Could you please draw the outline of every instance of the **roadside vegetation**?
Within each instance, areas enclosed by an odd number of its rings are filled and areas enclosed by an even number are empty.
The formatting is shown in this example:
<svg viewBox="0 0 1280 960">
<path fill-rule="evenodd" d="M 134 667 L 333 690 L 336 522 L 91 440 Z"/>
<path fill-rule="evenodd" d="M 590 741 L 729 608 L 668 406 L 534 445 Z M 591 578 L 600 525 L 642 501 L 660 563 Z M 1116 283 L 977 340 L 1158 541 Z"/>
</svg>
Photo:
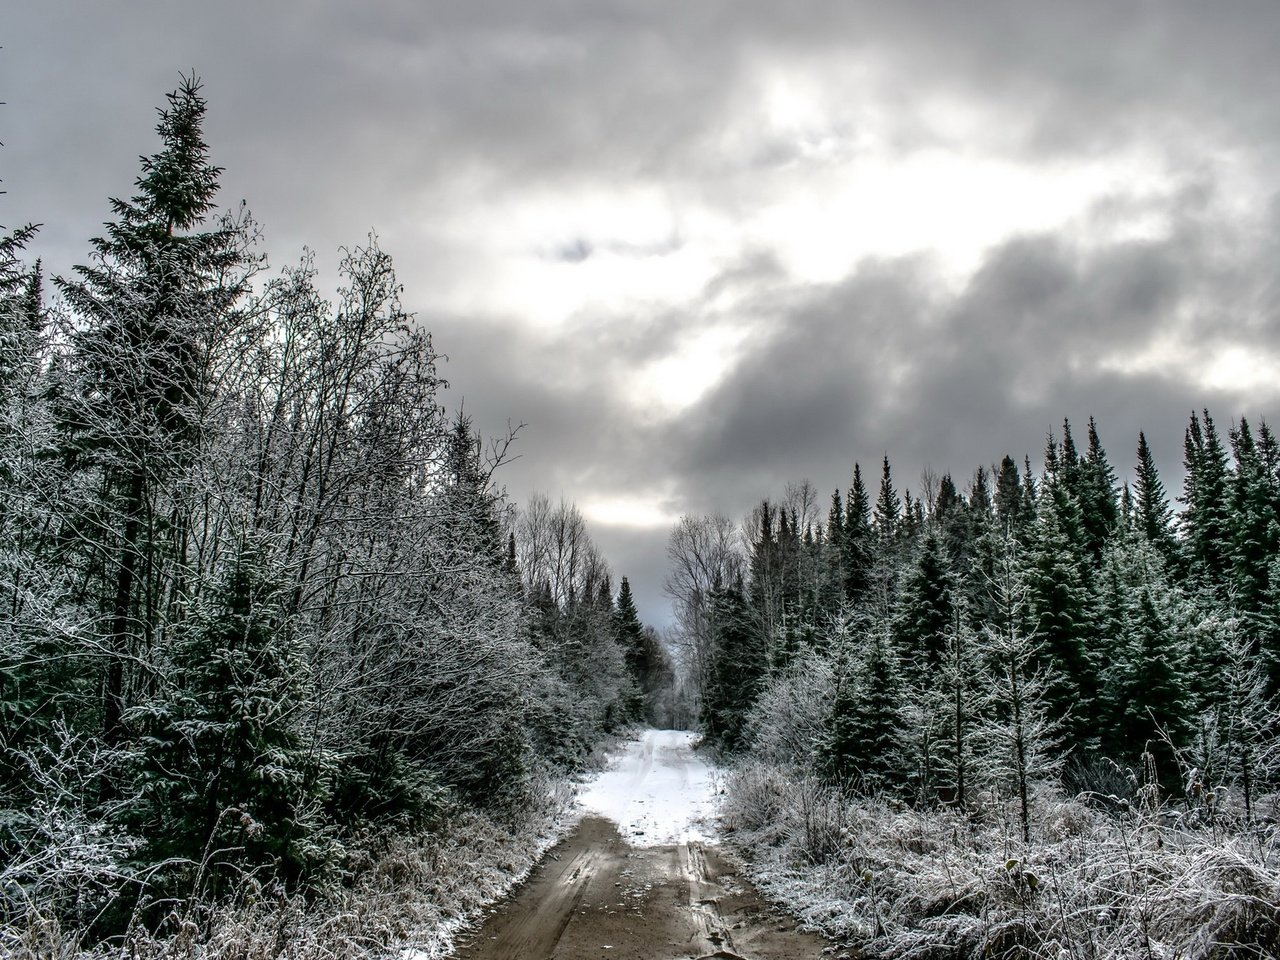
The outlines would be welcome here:
<svg viewBox="0 0 1280 960">
<path fill-rule="evenodd" d="M 39 229 L 24 226 L 0 240 L 0 954 L 67 957 L 83 951 L 126 956 L 352 956 L 416 942 L 437 950 L 460 919 L 513 882 L 554 836 L 565 809 L 564 779 L 582 770 L 599 743 L 660 710 L 670 671 L 653 632 L 640 624 L 625 577 L 618 590 L 576 507 L 537 496 L 523 508 L 506 500 L 495 478 L 514 436 L 484 443 L 464 416 L 448 414 L 434 341 L 405 309 L 393 265 L 374 237 L 341 253 L 338 290 L 320 290 L 321 269 L 309 252 L 292 265 L 271 269 L 260 252 L 261 230 L 245 208 L 218 213 L 219 170 L 202 135 L 207 104 L 193 76 L 168 96 L 130 198 L 110 200 L 104 232 L 70 274 L 46 278 L 40 261 L 25 259 Z"/>
<path fill-rule="evenodd" d="M 1132 486 L 1119 483 L 1092 420 L 1083 452 L 1067 423 L 1048 439 L 1040 473 L 1010 457 L 975 472 L 964 487 L 926 470 L 917 495 L 898 493 L 887 457 L 874 498 L 855 465 L 852 487 L 822 511 L 810 483 L 793 485 L 780 502 L 764 501 L 741 525 L 722 517 L 685 517 L 671 535 L 669 590 L 678 608 L 687 676 L 694 677 L 706 739 L 734 763 L 723 815 L 753 879 L 807 922 L 867 955 L 890 957 L 1259 957 L 1280 955 L 1280 619 L 1280 447 L 1267 425 L 1239 418 L 1223 437 L 1208 411 L 1191 417 L 1184 439 L 1186 482 L 1175 515 L 1144 435 L 1138 436 Z"/>
</svg>

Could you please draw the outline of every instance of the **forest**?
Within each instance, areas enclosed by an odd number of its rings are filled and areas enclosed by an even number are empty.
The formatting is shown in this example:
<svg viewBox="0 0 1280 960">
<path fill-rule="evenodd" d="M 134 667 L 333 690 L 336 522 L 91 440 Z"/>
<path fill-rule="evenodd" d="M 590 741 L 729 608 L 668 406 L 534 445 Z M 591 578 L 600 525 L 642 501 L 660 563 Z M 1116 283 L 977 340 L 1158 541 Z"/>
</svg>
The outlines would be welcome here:
<svg viewBox="0 0 1280 960">
<path fill-rule="evenodd" d="M 738 763 L 725 813 L 755 863 L 757 880 L 819 927 L 881 956 L 1271 956 L 1280 948 L 1277 848 L 1280 759 L 1280 445 L 1268 425 L 1241 417 L 1224 434 L 1206 410 L 1191 415 L 1185 434 L 1185 481 L 1176 514 L 1144 434 L 1137 436 L 1132 485 L 1119 483 L 1092 418 L 1081 450 L 1068 421 L 1047 439 L 1040 473 L 1008 456 L 961 484 L 926 470 L 917 494 L 899 493 L 886 455 L 874 498 L 857 464 L 847 493 L 833 492 L 828 510 L 808 481 L 790 486 L 779 502 L 763 501 L 741 525 L 719 516 L 685 517 L 670 538 L 668 583 L 701 695 L 701 729 Z"/>
<path fill-rule="evenodd" d="M 110 200 L 110 220 L 70 275 L 49 277 L 25 256 L 38 227 L 17 228 L 0 240 L 0 591 L 0 954 L 46 956 L 87 949 L 184 954 L 195 937 L 213 954 L 310 936 L 327 954 L 358 953 L 443 922 L 428 906 L 458 906 L 448 883 L 466 889 L 537 854 L 538 832 L 565 802 L 555 785 L 584 766 L 601 740 L 637 721 L 660 721 L 671 671 L 654 632 L 641 624 L 625 577 L 616 588 L 576 506 L 537 495 L 521 508 L 508 501 L 494 477 L 515 437 L 485 443 L 465 417 L 446 412 L 437 349 L 404 307 L 392 262 L 374 238 L 342 252 L 337 292 L 321 292 L 313 254 L 273 270 L 260 252 L 262 230 L 245 208 L 218 213 L 219 173 L 203 134 L 207 105 L 193 75 L 159 109 L 157 152 L 144 156 L 131 198 Z M 398 871 L 401 896 L 386 898 L 387 873 Z M 320 930 L 315 915 L 343 921 Z"/>
</svg>

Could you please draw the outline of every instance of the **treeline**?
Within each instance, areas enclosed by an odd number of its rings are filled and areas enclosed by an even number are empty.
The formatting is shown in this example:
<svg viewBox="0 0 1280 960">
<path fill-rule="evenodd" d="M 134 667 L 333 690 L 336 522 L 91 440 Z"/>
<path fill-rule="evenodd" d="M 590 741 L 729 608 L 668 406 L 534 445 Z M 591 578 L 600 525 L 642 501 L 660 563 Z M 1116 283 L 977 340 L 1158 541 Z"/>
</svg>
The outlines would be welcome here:
<svg viewBox="0 0 1280 960">
<path fill-rule="evenodd" d="M 22 260 L 34 226 L 0 241 L 0 923 L 55 922 L 93 938 L 171 917 L 174 900 L 215 900 L 245 887 L 311 892 L 352 877 L 351 850 L 376 836 L 426 827 L 459 805 L 516 810 L 539 770 L 578 766 L 601 737 L 650 712 L 667 670 L 661 649 L 639 622 L 626 579 L 615 604 L 608 571 L 574 508 L 540 501 L 515 511 L 492 482 L 506 445 L 486 449 L 466 419 L 445 413 L 434 345 L 405 310 L 390 258 L 373 242 L 345 253 L 335 300 L 321 294 L 312 257 L 270 275 L 258 250 L 259 228 L 246 212 L 214 213 L 219 174 L 201 134 L 206 106 L 194 77 L 169 96 L 159 118 L 160 151 L 143 158 L 134 197 L 111 201 L 111 217 L 84 265 L 51 283 L 58 296 L 47 303 L 41 265 Z"/>
<path fill-rule="evenodd" d="M 961 489 L 950 476 L 924 475 L 920 495 L 899 494 L 886 456 L 874 497 L 856 465 L 851 488 L 821 504 L 809 483 L 790 487 L 781 503 L 762 502 L 741 528 L 724 517 L 684 518 L 671 536 L 669 584 L 699 682 L 702 728 L 718 746 L 814 775 L 852 795 L 897 797 L 919 807 L 972 808 L 996 798 L 1020 807 L 1021 833 L 1031 838 L 1034 796 L 1041 785 L 1059 784 L 1124 803 L 1178 795 L 1212 816 L 1225 811 L 1229 799 L 1244 820 L 1255 818 L 1257 797 L 1276 786 L 1279 753 L 1276 696 L 1280 685 L 1280 447 L 1269 427 L 1239 419 L 1223 437 L 1209 413 L 1192 414 L 1185 436 L 1186 475 L 1181 512 L 1175 515 L 1144 435 L 1138 437 L 1133 487 L 1119 483 L 1091 418 L 1084 450 L 1078 449 L 1069 423 L 1048 440 L 1041 474 L 1007 456 L 994 469 L 979 468 Z"/>
</svg>

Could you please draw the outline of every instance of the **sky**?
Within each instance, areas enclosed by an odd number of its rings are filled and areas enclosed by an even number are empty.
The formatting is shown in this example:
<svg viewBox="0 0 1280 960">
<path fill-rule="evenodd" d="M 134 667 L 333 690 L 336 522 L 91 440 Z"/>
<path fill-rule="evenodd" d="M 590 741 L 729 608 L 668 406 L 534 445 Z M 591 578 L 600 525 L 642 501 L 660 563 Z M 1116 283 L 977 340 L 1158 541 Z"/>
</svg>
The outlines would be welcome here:
<svg viewBox="0 0 1280 960">
<path fill-rule="evenodd" d="M 1191 410 L 1207 406 L 1221 424 L 1280 410 L 1280 109 L 1280 4 L 1267 0 L 1212 4 L 1182 0 L 859 2 L 855 0 L 523 0 L 439 2 L 45 0 L 11 5 L 0 42 L 0 225 L 44 224 L 32 251 L 56 274 L 85 259 L 115 196 L 130 196 L 139 155 L 155 150 L 155 109 L 184 72 L 197 72 L 210 106 L 206 130 L 228 208 L 244 200 L 265 229 L 263 246 L 274 266 L 293 264 L 308 246 L 331 277 L 340 253 L 376 232 L 405 286 L 404 301 L 446 356 L 447 405 L 465 410 L 487 436 L 524 424 L 501 481 L 517 501 L 535 491 L 577 502 L 617 575 L 629 575 L 644 619 L 661 626 L 671 618 L 662 590 L 668 530 L 682 513 L 739 516 L 805 477 L 828 497 L 859 461 L 873 479 L 887 452 L 899 487 L 917 489 L 924 468 L 967 482 L 976 466 L 1042 452 L 1046 434 L 1070 417 L 1080 441 L 1090 415 L 1121 478 L 1130 475 L 1138 430 L 1145 430 L 1172 493 L 1181 487 L 1181 438 Z"/>
</svg>

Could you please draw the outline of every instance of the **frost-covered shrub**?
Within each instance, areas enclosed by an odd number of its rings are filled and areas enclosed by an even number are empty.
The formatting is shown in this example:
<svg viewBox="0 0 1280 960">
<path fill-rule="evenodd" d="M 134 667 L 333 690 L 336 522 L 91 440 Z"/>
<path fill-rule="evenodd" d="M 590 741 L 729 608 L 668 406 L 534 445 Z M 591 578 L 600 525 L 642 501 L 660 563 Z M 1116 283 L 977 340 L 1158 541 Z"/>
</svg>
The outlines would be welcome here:
<svg viewBox="0 0 1280 960">
<path fill-rule="evenodd" d="M 531 785 L 519 819 L 459 808 L 453 817 L 420 834 L 372 833 L 351 840 L 348 884 L 313 898 L 287 893 L 277 884 L 263 884 L 246 875 L 232 897 L 217 905 L 194 900 L 172 903 L 166 916 L 150 928 L 132 926 L 122 939 L 83 950 L 76 934 L 52 918 L 34 913 L 0 926 L 0 956 L 17 960 L 210 960 L 233 957 L 245 960 L 272 960 L 283 955 L 298 960 L 361 960 L 408 950 L 421 960 L 450 956 L 458 934 L 478 918 L 481 911 L 521 879 L 549 847 L 572 826 L 572 789 L 558 781 L 541 779 Z"/>
<path fill-rule="evenodd" d="M 1222 958 L 1280 956 L 1280 832 L 1262 828 L 1226 835 L 1167 808 L 1117 814 L 1079 801 L 1037 797 L 1034 843 L 1023 843 L 1019 811 L 992 803 L 981 817 L 950 810 L 908 810 L 879 800 L 846 800 L 831 790 L 816 804 L 813 784 L 758 763 L 730 777 L 724 814 L 756 883 L 813 927 L 841 940 L 855 941 L 864 956 L 968 958 L 1010 956 L 1054 960 L 1065 957 L 1111 960 L 1132 957 Z M 815 858 L 813 824 L 839 825 L 835 847 Z"/>
<path fill-rule="evenodd" d="M 91 786 L 115 763 L 98 741 L 77 737 L 59 724 L 52 744 L 22 752 L 13 758 L 25 767 L 30 794 L 25 808 L 0 810 L 0 921 L 49 929 L 59 926 L 49 918 L 60 917 L 72 924 L 90 922 L 108 904 L 131 875 L 130 858 L 141 844 L 114 824 L 110 811 L 90 802 Z"/>
<path fill-rule="evenodd" d="M 828 658 L 809 652 L 795 659 L 786 672 L 763 689 L 747 717 L 745 740 L 750 743 L 752 756 L 769 763 L 789 767 L 802 767 L 810 764 L 815 746 L 820 740 L 829 711 L 833 687 L 833 666 Z"/>
</svg>

